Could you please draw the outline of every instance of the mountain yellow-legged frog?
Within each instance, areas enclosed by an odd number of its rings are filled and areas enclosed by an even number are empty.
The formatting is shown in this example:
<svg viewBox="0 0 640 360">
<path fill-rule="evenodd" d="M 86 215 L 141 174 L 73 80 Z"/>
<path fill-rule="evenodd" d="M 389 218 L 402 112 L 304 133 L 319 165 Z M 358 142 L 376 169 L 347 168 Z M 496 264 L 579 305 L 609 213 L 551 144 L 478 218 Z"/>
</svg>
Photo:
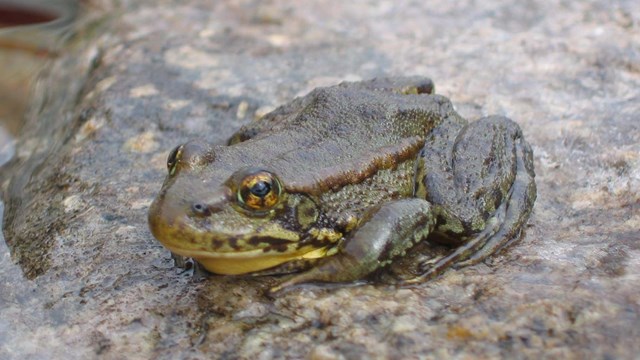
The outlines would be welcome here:
<svg viewBox="0 0 640 360">
<path fill-rule="evenodd" d="M 536 195 L 531 149 L 517 124 L 503 116 L 489 116 L 469 123 L 455 112 L 449 99 L 433 93 L 433 83 L 419 76 L 368 80 L 315 89 L 240 129 L 224 147 L 193 140 L 177 147 L 169 154 L 167 177 L 149 212 L 149 223 L 153 235 L 174 254 L 193 258 L 207 270 L 219 274 L 303 271 L 287 277 L 275 290 L 303 282 L 345 282 L 360 279 L 389 263 L 420 241 L 435 241 L 451 246 L 451 252 L 425 264 L 422 274 L 406 282 L 417 282 L 439 273 L 454 264 L 472 264 L 484 259 L 518 237 L 530 214 Z"/>
</svg>

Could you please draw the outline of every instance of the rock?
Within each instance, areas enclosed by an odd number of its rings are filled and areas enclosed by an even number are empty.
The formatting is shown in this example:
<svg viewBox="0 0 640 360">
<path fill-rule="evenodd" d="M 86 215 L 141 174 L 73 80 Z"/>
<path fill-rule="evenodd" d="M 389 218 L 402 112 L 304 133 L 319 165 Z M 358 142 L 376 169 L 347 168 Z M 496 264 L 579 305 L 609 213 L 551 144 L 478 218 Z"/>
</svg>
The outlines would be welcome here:
<svg viewBox="0 0 640 360">
<path fill-rule="evenodd" d="M 219 2 L 187 1 L 152 2 L 102 2 L 109 21 L 95 32 L 95 22 L 79 22 L 79 38 L 49 66 L 35 92 L 14 161 L 2 169 L 1 180 L 5 194 L 4 241 L 0 246 L 0 357 L 105 358 L 303 358 L 399 358 L 488 357 L 635 358 L 640 351 L 640 137 L 638 117 L 640 113 L 640 5 L 636 2 L 525 2 L 517 6 L 490 0 L 472 6 L 459 2 L 347 2 L 328 6 L 322 1 Z M 198 277 L 174 267 L 169 253 L 151 236 L 146 223 L 147 209 L 165 177 L 165 157 L 175 145 L 198 136 L 220 144 L 241 125 L 272 108 L 321 85 L 385 75 L 427 75 L 435 81 L 437 92 L 450 98 L 463 116 L 472 119 L 489 114 L 504 114 L 518 121 L 534 150 L 539 196 L 524 239 L 482 264 L 448 272 L 433 280 L 406 290 L 380 284 L 337 288 L 304 287 L 271 299 L 263 294 L 275 278 Z"/>
</svg>

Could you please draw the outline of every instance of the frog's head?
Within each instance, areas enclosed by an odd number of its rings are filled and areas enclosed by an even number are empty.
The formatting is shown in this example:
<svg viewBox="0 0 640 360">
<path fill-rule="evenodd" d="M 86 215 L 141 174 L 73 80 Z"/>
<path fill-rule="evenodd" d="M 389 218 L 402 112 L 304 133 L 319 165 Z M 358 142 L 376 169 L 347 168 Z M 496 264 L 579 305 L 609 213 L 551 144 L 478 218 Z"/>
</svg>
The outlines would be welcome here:
<svg viewBox="0 0 640 360">
<path fill-rule="evenodd" d="M 311 234 L 319 217 L 319 211 L 312 199 L 304 194 L 289 193 L 275 172 L 255 166 L 241 166 L 237 169 L 231 168 L 240 161 L 229 160 L 228 147 L 211 147 L 196 140 L 177 147 L 170 153 L 167 163 L 169 173 L 158 196 L 150 207 L 149 222 L 152 233 L 162 244 L 174 253 L 194 258 L 209 271 L 222 274 L 241 274 L 269 268 L 291 260 L 324 256 L 327 250 L 327 243 L 313 240 Z"/>
</svg>

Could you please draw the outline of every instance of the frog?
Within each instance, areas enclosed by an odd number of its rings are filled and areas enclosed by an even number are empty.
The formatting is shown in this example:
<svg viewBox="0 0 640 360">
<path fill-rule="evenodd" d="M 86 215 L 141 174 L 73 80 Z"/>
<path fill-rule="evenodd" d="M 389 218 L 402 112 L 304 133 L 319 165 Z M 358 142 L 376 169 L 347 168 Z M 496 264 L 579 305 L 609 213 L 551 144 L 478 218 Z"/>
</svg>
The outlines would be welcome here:
<svg viewBox="0 0 640 360">
<path fill-rule="evenodd" d="M 148 220 L 152 235 L 175 255 L 193 259 L 208 272 L 223 275 L 285 274 L 279 283 L 271 289 L 274 293 L 304 283 L 350 283 L 365 279 L 414 249 L 415 245 L 424 242 L 446 246 L 449 251 L 437 257 L 422 259 L 415 276 L 399 281 L 404 285 L 421 283 L 450 269 L 476 264 L 520 238 L 537 198 L 532 150 L 517 123 L 501 115 L 488 116 L 469 122 L 456 112 L 450 100 L 434 92 L 434 83 L 428 78 L 420 76 L 378 78 L 317 88 L 239 129 L 225 145 L 211 144 L 198 138 L 173 148 L 167 159 L 168 173 L 159 193 L 150 206 Z"/>
</svg>

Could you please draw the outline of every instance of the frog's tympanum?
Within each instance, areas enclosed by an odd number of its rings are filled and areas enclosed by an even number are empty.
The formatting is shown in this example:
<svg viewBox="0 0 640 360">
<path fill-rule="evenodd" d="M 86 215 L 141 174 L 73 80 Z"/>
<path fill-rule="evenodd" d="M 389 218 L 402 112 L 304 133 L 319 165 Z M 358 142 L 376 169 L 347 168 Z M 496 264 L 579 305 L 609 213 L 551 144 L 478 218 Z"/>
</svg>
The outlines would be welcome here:
<svg viewBox="0 0 640 360">
<path fill-rule="evenodd" d="M 407 282 L 418 282 L 441 272 L 452 265 L 477 263 L 518 237 L 530 214 L 536 195 L 531 149 L 517 124 L 503 116 L 491 116 L 469 123 L 455 112 L 449 99 L 433 94 L 433 83 L 427 78 L 405 77 L 347 83 L 316 89 L 239 130 L 224 147 L 193 140 L 177 147 L 168 156 L 168 175 L 158 196 L 150 207 L 149 221 L 152 234 L 173 253 L 194 259 L 208 271 L 218 274 L 276 273 L 305 270 L 286 279 L 274 290 L 304 282 L 345 282 L 360 279 L 389 263 L 420 241 L 431 241 L 451 246 L 450 254 L 425 262 L 422 275 Z"/>
</svg>

